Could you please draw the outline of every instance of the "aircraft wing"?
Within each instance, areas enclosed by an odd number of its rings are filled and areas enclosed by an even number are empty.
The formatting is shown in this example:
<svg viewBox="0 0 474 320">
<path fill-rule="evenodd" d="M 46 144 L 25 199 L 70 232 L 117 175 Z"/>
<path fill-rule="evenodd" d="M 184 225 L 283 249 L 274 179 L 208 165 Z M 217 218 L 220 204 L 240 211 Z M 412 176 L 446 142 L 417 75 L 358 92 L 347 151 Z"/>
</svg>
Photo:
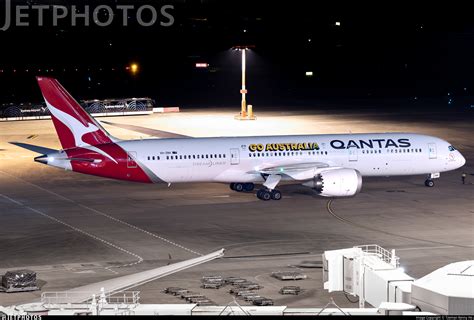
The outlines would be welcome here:
<svg viewBox="0 0 474 320">
<path fill-rule="evenodd" d="M 61 302 L 66 303 L 82 303 L 91 299 L 94 293 L 99 298 L 102 288 L 104 289 L 106 296 L 119 292 L 130 289 L 169 275 L 213 260 L 224 256 L 224 249 L 206 255 L 154 269 L 141 272 L 99 282 L 72 289 L 65 292 L 61 293 Z M 45 292 L 43 294 L 45 298 L 51 295 L 56 298 L 57 293 L 49 293 Z"/>
<path fill-rule="evenodd" d="M 160 130 L 152 129 L 144 127 L 132 125 L 125 124 L 113 123 L 106 121 L 99 121 L 102 123 L 113 126 L 145 134 L 153 136 L 160 138 L 193 138 L 189 136 L 188 136 Z"/>
<path fill-rule="evenodd" d="M 255 171 L 260 174 L 269 175 L 287 176 L 295 180 L 302 181 L 312 179 L 318 172 L 322 168 L 327 168 L 330 166 L 326 163 L 320 162 L 314 162 L 310 163 L 298 163 L 286 165 L 277 166 L 262 168 Z"/>
</svg>

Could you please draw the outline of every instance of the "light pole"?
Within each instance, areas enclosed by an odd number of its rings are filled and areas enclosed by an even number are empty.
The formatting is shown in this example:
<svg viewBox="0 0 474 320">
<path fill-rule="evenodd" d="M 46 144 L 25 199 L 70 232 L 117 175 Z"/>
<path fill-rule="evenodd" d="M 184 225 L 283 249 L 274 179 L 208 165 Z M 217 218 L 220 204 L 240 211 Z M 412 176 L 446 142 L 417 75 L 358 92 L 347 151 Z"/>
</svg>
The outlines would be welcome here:
<svg viewBox="0 0 474 320">
<path fill-rule="evenodd" d="M 241 115 L 242 117 L 246 117 L 247 113 L 246 96 L 247 91 L 246 88 L 245 82 L 246 72 L 246 54 L 247 48 L 240 50 L 242 54 L 242 86 L 241 91 L 240 91 L 242 95 L 241 104 Z"/>
<path fill-rule="evenodd" d="M 242 97 L 241 100 L 241 111 L 239 115 L 235 116 L 235 119 L 242 120 L 255 120 L 256 118 L 254 114 L 253 115 L 253 110 L 252 105 L 248 105 L 248 109 L 247 106 L 246 96 L 247 92 L 246 85 L 246 51 L 250 48 L 255 46 L 236 46 L 231 49 L 235 50 L 239 50 L 241 52 L 242 70 L 242 86 L 240 92 Z"/>
</svg>

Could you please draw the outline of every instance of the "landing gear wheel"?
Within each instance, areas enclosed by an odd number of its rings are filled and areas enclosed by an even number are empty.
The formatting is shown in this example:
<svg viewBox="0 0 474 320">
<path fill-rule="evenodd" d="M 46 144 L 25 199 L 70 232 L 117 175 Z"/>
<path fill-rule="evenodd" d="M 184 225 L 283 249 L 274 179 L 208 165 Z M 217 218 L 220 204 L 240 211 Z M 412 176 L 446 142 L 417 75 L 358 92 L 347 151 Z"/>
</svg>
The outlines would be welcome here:
<svg viewBox="0 0 474 320">
<path fill-rule="evenodd" d="M 244 186 L 244 191 L 249 192 L 253 191 L 255 186 L 254 183 L 245 183 Z"/>
<path fill-rule="evenodd" d="M 235 191 L 235 183 L 230 183 L 230 189 L 234 191 Z"/>
<path fill-rule="evenodd" d="M 426 180 L 425 181 L 425 186 L 428 187 L 434 187 L 434 181 L 432 179 L 428 179 Z"/>
<path fill-rule="evenodd" d="M 271 193 L 267 190 L 263 189 L 261 189 L 257 192 L 257 196 L 260 200 L 267 201 L 271 199 Z"/>
<path fill-rule="evenodd" d="M 282 196 L 281 192 L 278 190 L 273 190 L 271 193 L 271 199 L 276 200 L 281 200 Z"/>
<path fill-rule="evenodd" d="M 234 186 L 234 190 L 238 192 L 242 192 L 244 189 L 244 184 L 240 183 L 235 183 Z"/>
</svg>

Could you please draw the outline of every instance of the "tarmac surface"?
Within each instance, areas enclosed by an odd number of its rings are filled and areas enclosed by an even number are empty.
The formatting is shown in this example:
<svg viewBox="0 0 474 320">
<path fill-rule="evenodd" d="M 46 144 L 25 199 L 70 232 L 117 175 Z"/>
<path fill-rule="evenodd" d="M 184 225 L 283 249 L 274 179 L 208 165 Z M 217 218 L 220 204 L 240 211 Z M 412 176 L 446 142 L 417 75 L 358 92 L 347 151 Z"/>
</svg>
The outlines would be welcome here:
<svg viewBox="0 0 474 320">
<path fill-rule="evenodd" d="M 298 267 L 305 260 L 319 265 L 323 251 L 367 244 L 378 244 L 387 249 L 395 249 L 406 272 L 416 279 L 451 262 L 474 259 L 474 131 L 472 113 L 411 111 L 401 114 L 370 109 L 337 111 L 314 110 L 259 111 L 257 121 L 235 121 L 233 110 L 188 110 L 175 114 L 98 118 L 107 122 L 133 125 L 196 137 L 215 136 L 381 132 L 414 132 L 434 135 L 451 142 L 465 156 L 467 163 L 463 168 L 441 175 L 434 188 L 424 187 L 424 176 L 380 178 L 365 178 L 361 193 L 355 197 L 330 201 L 317 196 L 309 189 L 299 185 L 281 187 L 284 197 L 281 201 L 262 202 L 252 193 L 235 193 L 225 184 L 203 184 L 152 185 L 122 182 L 65 171 L 33 162 L 37 154 L 8 143 L 19 142 L 59 149 L 59 142 L 50 120 L 0 122 L 0 275 L 9 270 L 28 268 L 37 272 L 41 291 L 10 294 L 0 293 L 0 306 L 25 303 L 37 299 L 43 291 L 62 291 L 87 284 L 168 264 L 226 248 L 226 257 L 138 287 L 142 303 L 185 303 L 181 299 L 160 292 L 167 286 L 178 286 L 202 293 L 218 304 L 224 305 L 234 300 L 226 287 L 217 290 L 200 288 L 200 277 L 207 275 L 239 276 L 265 286 L 258 292 L 263 296 L 274 299 L 276 304 L 294 307 L 320 307 L 326 305 L 332 296 L 340 307 L 358 306 L 340 293 L 330 294 L 323 289 L 322 269 Z M 307 280 L 282 282 L 270 276 L 273 271 L 300 271 L 309 276 Z M 104 124 L 109 133 L 123 139 L 150 138 L 144 134 Z M 299 296 L 281 296 L 277 290 L 286 285 L 297 285 L 305 290 Z M 467 173 L 466 185 L 461 184 L 461 172 Z"/>
</svg>

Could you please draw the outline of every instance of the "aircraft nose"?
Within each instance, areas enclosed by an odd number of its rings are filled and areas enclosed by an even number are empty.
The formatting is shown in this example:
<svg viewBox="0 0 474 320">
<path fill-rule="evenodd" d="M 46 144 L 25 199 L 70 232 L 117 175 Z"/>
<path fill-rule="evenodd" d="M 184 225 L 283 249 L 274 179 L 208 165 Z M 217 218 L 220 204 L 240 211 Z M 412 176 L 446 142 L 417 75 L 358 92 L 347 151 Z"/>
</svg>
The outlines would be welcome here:
<svg viewBox="0 0 474 320">
<path fill-rule="evenodd" d="M 464 166 L 466 162 L 466 160 L 462 154 L 460 153 L 459 152 L 459 157 L 460 167 Z"/>
</svg>

